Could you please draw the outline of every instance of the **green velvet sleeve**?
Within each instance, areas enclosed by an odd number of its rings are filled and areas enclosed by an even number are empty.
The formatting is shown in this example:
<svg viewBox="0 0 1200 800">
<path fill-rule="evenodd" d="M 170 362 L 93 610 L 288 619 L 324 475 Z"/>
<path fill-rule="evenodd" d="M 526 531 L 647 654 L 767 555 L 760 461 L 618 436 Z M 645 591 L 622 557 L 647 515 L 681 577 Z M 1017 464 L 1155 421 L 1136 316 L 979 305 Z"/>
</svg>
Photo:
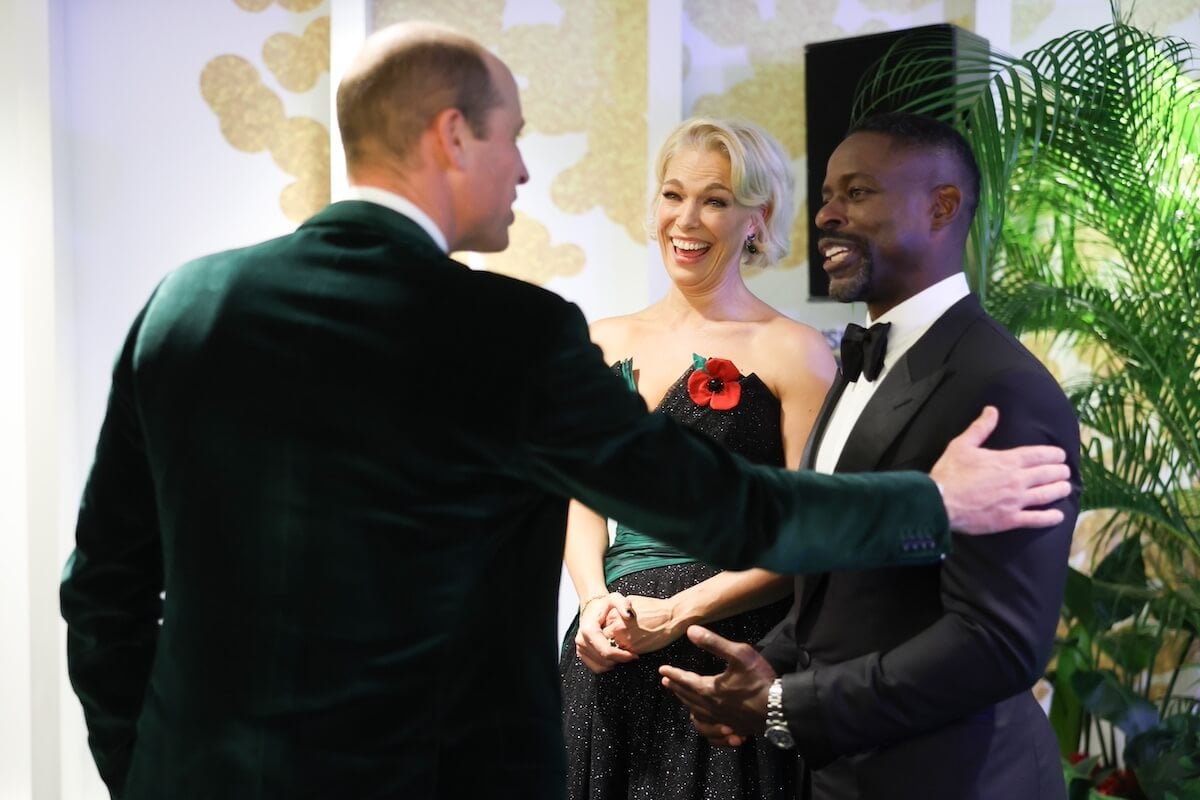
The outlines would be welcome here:
<svg viewBox="0 0 1200 800">
<path fill-rule="evenodd" d="M 545 362 L 536 371 L 541 383 L 530 387 L 527 442 L 529 467 L 535 479 L 552 490 L 574 497 L 599 512 L 726 570 L 758 566 L 782 573 L 809 573 L 935 562 L 951 547 L 948 520 L 937 488 L 926 475 L 914 472 L 833 476 L 756 466 L 662 415 L 649 415 L 643 403 L 605 366 L 597 348 L 589 341 L 582 315 L 571 305 L 561 320 L 561 335 L 542 352 Z"/>
</svg>

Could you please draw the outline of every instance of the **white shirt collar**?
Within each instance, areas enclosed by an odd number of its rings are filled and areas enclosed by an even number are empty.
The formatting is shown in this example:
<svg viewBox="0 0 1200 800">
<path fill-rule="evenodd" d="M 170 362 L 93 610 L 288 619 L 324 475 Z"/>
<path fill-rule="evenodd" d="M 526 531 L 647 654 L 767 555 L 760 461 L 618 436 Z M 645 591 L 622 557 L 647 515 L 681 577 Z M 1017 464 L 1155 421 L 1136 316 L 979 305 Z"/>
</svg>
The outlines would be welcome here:
<svg viewBox="0 0 1200 800">
<path fill-rule="evenodd" d="M 448 252 L 447 240 L 444 234 L 427 214 L 411 201 L 400 195 L 374 186 L 351 185 L 344 194 L 348 199 L 374 203 L 388 208 L 410 219 L 425 231 L 444 253 Z"/>
<path fill-rule="evenodd" d="M 866 326 L 877 323 L 891 323 L 892 327 L 889 331 L 889 342 L 895 341 L 894 337 L 905 337 L 915 330 L 925 330 L 951 307 L 970 293 L 965 273 L 958 272 L 930 286 L 894 307 L 873 321 L 868 310 L 866 322 Z"/>
</svg>

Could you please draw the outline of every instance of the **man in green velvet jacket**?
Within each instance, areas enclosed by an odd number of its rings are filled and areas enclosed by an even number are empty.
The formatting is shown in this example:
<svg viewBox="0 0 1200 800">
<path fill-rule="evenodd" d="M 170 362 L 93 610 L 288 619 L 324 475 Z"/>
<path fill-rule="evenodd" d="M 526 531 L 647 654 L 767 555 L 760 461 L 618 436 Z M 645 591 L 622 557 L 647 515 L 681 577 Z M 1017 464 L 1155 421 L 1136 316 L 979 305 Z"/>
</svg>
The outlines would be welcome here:
<svg viewBox="0 0 1200 800">
<path fill-rule="evenodd" d="M 516 85 L 504 65 L 472 41 L 443 29 L 407 24 L 373 35 L 338 91 L 338 112 L 355 200 L 334 204 L 286 237 L 189 263 L 164 279 L 135 321 L 115 366 L 112 391 L 62 588 L 72 682 L 83 704 L 98 769 L 115 798 L 560 798 L 564 771 L 555 665 L 555 610 L 567 500 L 573 497 L 725 568 L 760 565 L 781 572 L 934 561 L 948 548 L 948 527 L 977 532 L 1055 522 L 1055 512 L 1019 510 L 1064 494 L 1062 453 L 1049 449 L 989 453 L 979 449 L 986 423 L 951 446 L 932 479 L 918 474 L 825 477 L 755 468 L 647 410 L 603 365 L 577 308 L 532 285 L 464 268 L 447 251 L 503 249 L 517 185 L 528 179 L 515 140 L 522 123 Z"/>
</svg>

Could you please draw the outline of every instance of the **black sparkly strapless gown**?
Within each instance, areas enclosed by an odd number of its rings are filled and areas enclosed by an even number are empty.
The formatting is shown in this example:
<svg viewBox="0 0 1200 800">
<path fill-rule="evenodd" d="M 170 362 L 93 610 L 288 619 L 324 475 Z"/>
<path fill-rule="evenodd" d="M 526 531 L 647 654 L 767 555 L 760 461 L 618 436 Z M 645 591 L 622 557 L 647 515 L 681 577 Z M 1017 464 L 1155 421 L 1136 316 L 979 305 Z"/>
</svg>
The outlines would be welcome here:
<svg viewBox="0 0 1200 800">
<path fill-rule="evenodd" d="M 660 684 L 659 666 L 668 663 L 703 675 L 721 672 L 724 663 L 681 638 L 665 648 L 597 676 L 576 657 L 573 626 L 566 636 L 560 666 L 564 705 L 564 727 L 568 766 L 568 797 L 572 800 L 731 800 L 759 798 L 792 800 L 796 766 L 795 756 L 755 737 L 738 749 L 712 747 L 693 729 L 684 706 Z M 695 404 L 687 387 L 694 368 L 689 368 L 668 391 L 656 412 L 667 414 L 757 463 L 784 466 L 779 401 L 754 374 L 741 378 L 741 402 L 727 412 Z M 606 574 L 627 572 L 609 581 L 609 589 L 628 595 L 669 597 L 718 573 L 677 553 L 678 562 L 629 572 L 629 565 L 638 563 L 639 550 L 651 550 L 659 562 L 672 560 L 666 547 L 618 526 L 617 540 L 606 559 Z M 755 643 L 788 612 L 788 599 L 707 626 L 730 640 Z M 613 367 L 631 381 L 631 365 Z M 626 566 L 614 570 L 614 557 Z"/>
</svg>

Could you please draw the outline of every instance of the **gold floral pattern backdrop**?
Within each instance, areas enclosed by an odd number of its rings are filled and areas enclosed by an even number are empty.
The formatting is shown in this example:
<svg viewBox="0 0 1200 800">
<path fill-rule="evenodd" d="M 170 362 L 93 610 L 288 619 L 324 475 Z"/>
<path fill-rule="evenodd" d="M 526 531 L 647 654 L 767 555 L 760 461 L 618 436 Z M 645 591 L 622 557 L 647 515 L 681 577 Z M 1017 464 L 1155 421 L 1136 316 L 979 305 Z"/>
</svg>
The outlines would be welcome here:
<svg viewBox="0 0 1200 800">
<path fill-rule="evenodd" d="M 647 125 L 647 9 L 644 0 L 612 0 L 608 2 L 507 3 L 502 0 L 450 0 L 433 4 L 417 0 L 392 0 L 375 3 L 370 27 L 376 28 L 404 19 L 427 19 L 458 27 L 486 44 L 509 64 L 520 84 L 526 125 L 521 145 L 532 176 L 530 184 L 521 188 L 510 246 L 504 253 L 466 256 L 473 265 L 544 284 L 580 275 L 589 265 L 595 269 L 619 264 L 640 270 L 645 239 L 644 214 Z M 599 276 L 594 274 L 583 285 L 591 285 Z"/>
<path fill-rule="evenodd" d="M 645 216 L 648 172 L 656 143 L 647 140 L 646 116 L 663 110 L 647 107 L 647 55 L 663 32 L 649 28 L 649 0 L 448 0 L 434 4 L 411 0 L 377 0 L 369 5 L 368 27 L 372 29 L 404 19 L 430 19 L 462 28 L 486 43 L 511 65 L 521 84 L 530 135 L 539 145 L 524 147 L 534 181 L 522 190 L 510 250 L 502 254 L 470 257 L 471 263 L 549 285 L 582 304 L 591 317 L 627 312 L 652 300 L 653 252 L 646 254 Z M 753 288 L 784 312 L 823 328 L 838 328 L 862 309 L 808 299 L 806 259 L 810 211 L 803 195 L 805 174 L 804 45 L 813 42 L 946 21 L 974 30 L 976 0 L 669 0 L 683 39 L 678 56 L 682 103 L 670 112 L 677 119 L 696 114 L 746 117 L 764 125 L 781 140 L 793 159 L 799 188 L 791 254 L 776 268 L 747 274 Z M 577 148 L 564 159 L 545 159 L 542 143 L 575 142 Z"/>
<path fill-rule="evenodd" d="M 644 256 L 648 167 L 656 142 L 647 141 L 647 53 L 652 47 L 647 0 L 380 0 L 364 0 L 369 30 L 409 18 L 433 19 L 463 29 L 488 44 L 510 64 L 521 83 L 528 130 L 525 147 L 533 179 L 522 191 L 509 249 L 502 254 L 465 256 L 474 265 L 555 286 L 593 311 L 617 314 L 648 301 L 644 271 L 654 258 Z M 944 21 L 975 31 L 976 0 L 668 0 L 677 7 L 684 48 L 679 55 L 683 101 L 676 115 L 740 116 L 759 122 L 778 137 L 793 159 L 799 188 L 790 255 L 776 268 L 747 275 L 754 289 L 787 313 L 820 326 L 837 325 L 861 311 L 807 299 L 806 252 L 811 213 L 803 193 L 805 174 L 804 46 L 809 43 Z M 310 92 L 330 67 L 330 17 L 326 0 L 226 0 L 251 16 L 272 10 L 313 17 L 299 32 L 279 31 L 265 37 L 260 52 L 215 54 L 200 74 L 201 91 L 229 145 L 245 153 L 268 155 L 290 179 L 279 188 L 279 209 L 293 222 L 302 221 L 329 201 L 329 119 L 286 113 L 288 95 Z M 1002 44 L 1020 52 L 1058 31 L 1103 22 L 1108 5 L 1097 0 L 1013 0 Z M 1200 27 L 1197 0 L 1165 0 L 1134 7 L 1134 22 L 1153 29 L 1180 28 L 1184 36 Z"/>
<path fill-rule="evenodd" d="M 305 115 L 288 116 L 282 95 L 263 81 L 263 73 L 251 59 L 241 54 L 221 54 L 211 59 L 200 74 L 201 95 L 219 121 L 221 133 L 232 147 L 249 154 L 265 151 L 292 180 L 280 190 L 279 206 L 288 219 L 299 224 L 330 201 L 330 137 L 326 122 Z M 322 14 L 306 25 L 300 36 L 286 31 L 272 33 L 263 43 L 258 57 L 283 92 L 300 94 L 311 91 L 329 70 L 330 42 L 330 17 Z M 232 0 L 236 6 L 253 15 L 265 11 L 275 2 L 288 11 L 299 14 L 319 8 L 325 0 Z"/>
</svg>

